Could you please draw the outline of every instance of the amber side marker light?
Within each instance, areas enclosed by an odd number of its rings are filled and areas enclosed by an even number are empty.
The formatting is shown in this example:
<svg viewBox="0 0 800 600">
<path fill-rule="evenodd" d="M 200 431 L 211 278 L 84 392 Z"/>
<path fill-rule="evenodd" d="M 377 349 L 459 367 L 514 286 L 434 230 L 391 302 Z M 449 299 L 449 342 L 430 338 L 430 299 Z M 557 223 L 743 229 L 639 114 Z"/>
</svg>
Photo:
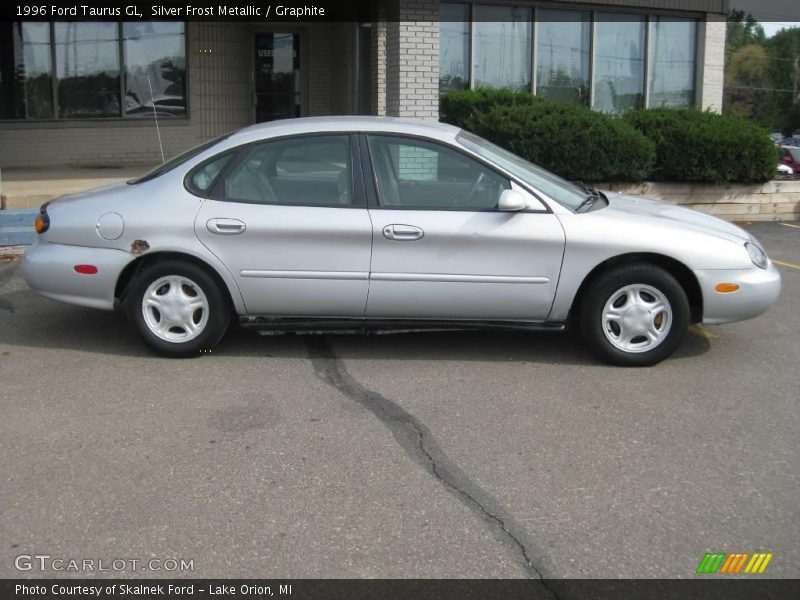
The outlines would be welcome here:
<svg viewBox="0 0 800 600">
<path fill-rule="evenodd" d="M 35 217 L 34 224 L 34 228 L 38 234 L 44 233 L 49 227 L 49 219 L 45 213 L 40 213 Z"/>
<path fill-rule="evenodd" d="M 93 265 L 87 265 L 83 264 L 81 265 L 77 265 L 73 268 L 77 273 L 90 275 L 92 274 L 96 274 L 98 271 L 97 267 Z"/>
<path fill-rule="evenodd" d="M 715 290 L 719 293 L 733 293 L 739 290 L 740 285 L 732 283 L 720 283 L 715 286 Z"/>
</svg>

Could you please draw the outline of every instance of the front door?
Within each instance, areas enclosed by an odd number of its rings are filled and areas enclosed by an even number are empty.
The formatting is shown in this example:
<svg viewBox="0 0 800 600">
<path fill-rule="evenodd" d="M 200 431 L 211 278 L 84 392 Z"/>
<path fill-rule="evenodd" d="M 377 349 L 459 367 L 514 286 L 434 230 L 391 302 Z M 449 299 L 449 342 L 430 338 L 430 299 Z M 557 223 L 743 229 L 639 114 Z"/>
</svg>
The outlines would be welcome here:
<svg viewBox="0 0 800 600">
<path fill-rule="evenodd" d="M 379 206 L 369 207 L 374 230 L 369 293 L 366 316 L 370 318 L 410 318 L 544 321 L 549 313 L 557 286 L 565 241 L 564 231 L 554 214 L 544 211 L 499 212 L 496 208 L 500 194 L 513 186 L 507 178 L 452 148 L 416 138 L 382 135 L 367 135 L 376 180 Z"/>
<path fill-rule="evenodd" d="M 255 121 L 260 122 L 297 117 L 301 117 L 301 88 L 300 35 L 296 33 L 269 33 L 255 33 L 254 89 Z"/>
<path fill-rule="evenodd" d="M 275 316 L 363 317 L 367 297 L 372 231 L 366 207 L 361 206 L 360 177 L 354 177 L 350 134 L 322 134 L 279 139 L 246 147 L 232 162 L 222 180 L 214 185 L 213 198 L 202 203 L 195 221 L 195 232 L 200 241 L 226 265 L 237 282 L 249 314 Z M 209 181 L 220 168 L 213 160 L 192 175 L 192 183 Z M 211 169 L 211 177 L 206 177 L 202 169 Z"/>
</svg>

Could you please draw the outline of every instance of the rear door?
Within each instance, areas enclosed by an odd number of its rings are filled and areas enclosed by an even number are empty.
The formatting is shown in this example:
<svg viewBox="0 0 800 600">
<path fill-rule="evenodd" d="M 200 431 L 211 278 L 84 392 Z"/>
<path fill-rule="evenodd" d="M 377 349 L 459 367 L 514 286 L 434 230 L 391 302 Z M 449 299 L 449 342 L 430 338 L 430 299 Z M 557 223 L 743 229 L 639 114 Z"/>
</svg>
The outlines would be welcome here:
<svg viewBox="0 0 800 600">
<path fill-rule="evenodd" d="M 355 136 L 347 134 L 297 136 L 253 144 L 240 151 L 230 164 L 216 165 L 212 159 L 190 174 L 189 185 L 202 195 L 203 187 L 214 186 L 209 199 L 203 202 L 195 222 L 196 235 L 229 269 L 240 288 L 248 313 L 273 316 L 363 317 L 367 296 L 372 230 L 365 204 L 360 165 L 353 157 Z"/>
<path fill-rule="evenodd" d="M 430 140 L 406 136 L 368 134 L 361 139 L 366 161 L 365 172 L 375 177 L 368 177 L 368 188 L 374 194 L 369 209 L 373 227 L 373 242 L 369 293 L 366 316 L 370 318 L 474 319 L 485 320 L 544 320 L 551 308 L 558 280 L 565 241 L 563 230 L 556 217 L 530 195 L 530 209 L 520 212 L 501 212 L 496 209 L 501 191 L 515 186 L 507 177 L 452 147 Z"/>
</svg>

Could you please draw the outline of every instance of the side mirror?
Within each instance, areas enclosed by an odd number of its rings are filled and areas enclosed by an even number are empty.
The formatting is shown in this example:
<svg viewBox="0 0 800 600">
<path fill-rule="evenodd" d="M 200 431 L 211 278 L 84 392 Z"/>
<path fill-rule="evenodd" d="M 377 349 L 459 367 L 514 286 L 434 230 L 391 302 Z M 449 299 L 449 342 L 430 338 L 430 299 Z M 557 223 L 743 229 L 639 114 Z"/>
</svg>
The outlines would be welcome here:
<svg viewBox="0 0 800 600">
<path fill-rule="evenodd" d="M 502 192 L 497 205 L 498 210 L 504 212 L 516 212 L 524 210 L 527 206 L 527 202 L 525 197 L 521 193 L 516 190 L 508 189 Z"/>
</svg>

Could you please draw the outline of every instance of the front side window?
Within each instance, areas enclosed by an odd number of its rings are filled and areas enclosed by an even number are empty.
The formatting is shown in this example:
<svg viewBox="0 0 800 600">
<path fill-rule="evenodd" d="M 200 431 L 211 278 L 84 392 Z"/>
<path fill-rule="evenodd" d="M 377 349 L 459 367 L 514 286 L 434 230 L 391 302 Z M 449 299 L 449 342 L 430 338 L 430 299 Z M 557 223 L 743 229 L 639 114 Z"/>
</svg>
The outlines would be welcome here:
<svg viewBox="0 0 800 600">
<path fill-rule="evenodd" d="M 460 143 L 473 152 L 517 176 L 524 182 L 536 189 L 546 194 L 561 204 L 573 210 L 577 209 L 586 197 L 586 192 L 573 183 L 569 182 L 546 170 L 492 143 L 469 132 L 463 131 L 457 135 L 457 139 Z"/>
<path fill-rule="evenodd" d="M 328 135 L 291 138 L 258 144 L 249 149 L 225 178 L 224 192 L 227 200 L 253 203 L 339 207 L 352 205 L 352 184 L 349 137 L 345 135 Z"/>
<path fill-rule="evenodd" d="M 496 207 L 502 190 L 510 189 L 510 182 L 494 171 L 457 151 L 439 144 L 411 138 L 395 136 L 372 135 L 368 137 L 371 155 L 380 197 L 380 206 L 388 208 L 409 208 L 423 210 L 490 210 Z"/>
</svg>

